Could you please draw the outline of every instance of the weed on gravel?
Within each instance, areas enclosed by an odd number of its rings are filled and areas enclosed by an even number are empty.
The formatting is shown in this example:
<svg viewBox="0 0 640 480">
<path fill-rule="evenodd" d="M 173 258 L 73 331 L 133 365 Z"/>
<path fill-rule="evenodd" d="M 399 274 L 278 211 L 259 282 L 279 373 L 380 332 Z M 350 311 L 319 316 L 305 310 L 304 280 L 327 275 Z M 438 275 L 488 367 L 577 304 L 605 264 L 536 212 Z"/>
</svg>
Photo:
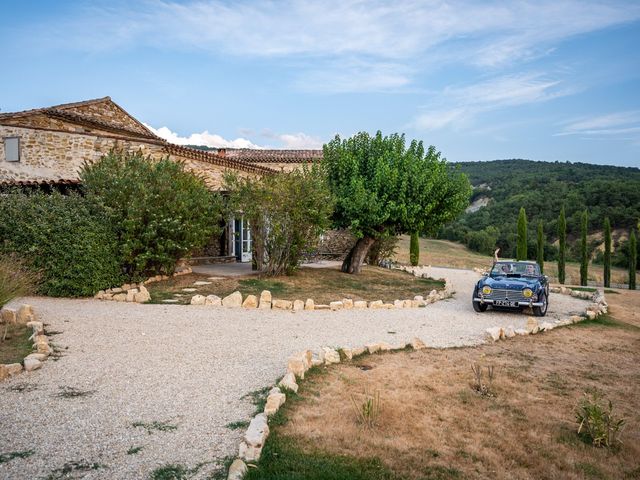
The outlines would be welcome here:
<svg viewBox="0 0 640 480">
<path fill-rule="evenodd" d="M 25 392 L 29 392 L 34 391 L 38 388 L 36 384 L 20 383 L 18 383 L 8 388 L 8 390 L 20 393 Z"/>
<path fill-rule="evenodd" d="M 55 396 L 68 399 L 89 396 L 95 393 L 95 390 L 81 390 L 74 387 L 64 386 L 60 386 L 60 392 Z"/>
<path fill-rule="evenodd" d="M 28 458 L 36 452 L 33 450 L 27 450 L 25 451 L 17 451 L 0 454 L 0 464 L 5 463 L 16 458 Z"/>
<path fill-rule="evenodd" d="M 144 428 L 150 436 L 154 431 L 164 432 L 175 431 L 178 427 L 168 422 L 162 422 L 154 421 L 149 423 L 145 422 L 136 422 L 132 423 L 132 426 L 138 428 Z"/>
<path fill-rule="evenodd" d="M 204 467 L 208 465 L 213 465 L 213 471 L 208 474 L 206 480 L 222 480 L 227 478 L 225 474 L 234 457 L 226 457 L 220 461 L 214 461 L 202 462 L 191 468 L 181 464 L 169 464 L 156 468 L 150 475 L 150 480 L 185 480 L 193 477 Z"/>
<path fill-rule="evenodd" d="M 84 477 L 87 472 L 106 468 L 106 466 L 98 463 L 91 463 L 80 461 L 71 461 L 66 463 L 60 468 L 53 470 L 44 480 L 48 480 L 79 479 Z"/>
<path fill-rule="evenodd" d="M 144 448 L 141 446 L 135 446 L 137 447 L 132 447 L 127 450 L 127 455 L 133 455 L 138 453 Z"/>
<path fill-rule="evenodd" d="M 270 387 L 265 387 L 248 393 L 244 395 L 241 399 L 249 399 L 253 404 L 256 408 L 255 414 L 261 413 L 263 411 L 266 404 L 266 400 Z"/>
<path fill-rule="evenodd" d="M 249 425 L 250 421 L 235 421 L 237 422 L 232 422 L 227 424 L 226 427 L 227 428 L 231 430 L 235 430 L 246 429 Z"/>
</svg>

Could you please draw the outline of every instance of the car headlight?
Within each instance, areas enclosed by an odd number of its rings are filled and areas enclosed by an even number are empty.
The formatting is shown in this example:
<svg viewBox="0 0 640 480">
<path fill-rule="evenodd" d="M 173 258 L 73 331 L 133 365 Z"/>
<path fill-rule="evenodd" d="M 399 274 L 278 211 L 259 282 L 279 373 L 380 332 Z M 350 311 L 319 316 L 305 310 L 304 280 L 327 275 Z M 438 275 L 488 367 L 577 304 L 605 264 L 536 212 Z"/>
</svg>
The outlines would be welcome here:
<svg viewBox="0 0 640 480">
<path fill-rule="evenodd" d="M 522 292 L 524 297 L 527 298 L 531 298 L 533 295 L 533 291 L 529 288 L 524 288 Z"/>
<path fill-rule="evenodd" d="M 490 286 L 486 285 L 484 287 L 483 285 L 482 292 L 483 294 L 487 295 L 491 294 L 492 290 L 492 288 Z"/>
</svg>

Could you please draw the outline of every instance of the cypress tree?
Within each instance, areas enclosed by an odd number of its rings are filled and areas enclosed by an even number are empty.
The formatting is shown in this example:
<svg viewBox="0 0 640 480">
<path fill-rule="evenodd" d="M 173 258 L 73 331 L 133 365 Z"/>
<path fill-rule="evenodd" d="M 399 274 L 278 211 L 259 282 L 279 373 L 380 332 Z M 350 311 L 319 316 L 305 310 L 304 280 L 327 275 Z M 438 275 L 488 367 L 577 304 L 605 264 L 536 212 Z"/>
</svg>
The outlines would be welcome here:
<svg viewBox="0 0 640 480">
<path fill-rule="evenodd" d="M 527 222 L 525 209 L 521 207 L 519 214 L 517 226 L 517 253 L 516 257 L 518 261 L 527 259 Z"/>
<path fill-rule="evenodd" d="M 565 211 L 564 207 L 562 207 L 559 218 L 558 223 L 559 252 L 558 259 L 558 279 L 559 283 L 564 284 L 565 282 L 565 264 L 566 242 L 566 222 Z"/>
<path fill-rule="evenodd" d="M 608 217 L 604 221 L 604 249 L 604 269 L 603 273 L 604 287 L 610 287 L 611 267 L 611 246 L 612 242 L 611 235 L 611 226 Z"/>
<path fill-rule="evenodd" d="M 637 255 L 637 242 L 635 232 L 632 228 L 631 234 L 629 240 L 629 290 L 636 290 L 636 277 Z"/>
<path fill-rule="evenodd" d="M 412 266 L 417 266 L 419 263 L 419 239 L 418 232 L 412 232 L 410 238 L 410 262 Z"/>
<path fill-rule="evenodd" d="M 537 230 L 537 262 L 539 265 L 541 275 L 544 273 L 544 243 L 545 243 L 543 227 L 543 221 L 539 219 Z"/>
<path fill-rule="evenodd" d="M 587 286 L 588 268 L 588 263 L 587 240 L 588 218 L 588 213 L 586 209 L 582 214 L 581 221 L 581 254 L 580 277 L 580 286 Z"/>
</svg>

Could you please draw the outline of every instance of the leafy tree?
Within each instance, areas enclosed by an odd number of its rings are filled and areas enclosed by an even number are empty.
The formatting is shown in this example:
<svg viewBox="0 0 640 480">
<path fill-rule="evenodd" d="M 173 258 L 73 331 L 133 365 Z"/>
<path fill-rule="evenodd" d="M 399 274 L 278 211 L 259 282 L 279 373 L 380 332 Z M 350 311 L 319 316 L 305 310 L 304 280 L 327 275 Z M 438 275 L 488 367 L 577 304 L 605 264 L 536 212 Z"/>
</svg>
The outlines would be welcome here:
<svg viewBox="0 0 640 480">
<path fill-rule="evenodd" d="M 232 211 L 241 211 L 249 221 L 252 230 L 254 251 L 254 259 L 257 270 L 263 275 L 270 276 L 292 273 L 300 264 L 304 254 L 309 253 L 318 241 L 320 235 L 330 224 L 330 217 L 333 210 L 333 200 L 326 181 L 326 177 L 319 166 L 314 165 L 309 168 L 263 176 L 259 178 L 240 178 L 235 175 L 228 175 L 226 179 L 226 188 L 230 193 L 230 202 Z"/>
<path fill-rule="evenodd" d="M 604 221 L 604 270 L 603 274 L 605 287 L 610 287 L 611 269 L 611 245 L 612 241 L 611 236 L 611 227 L 610 222 L 607 216 Z"/>
<path fill-rule="evenodd" d="M 220 235 L 221 203 L 220 196 L 209 191 L 201 178 L 184 170 L 183 165 L 167 158 L 155 161 L 138 153 L 133 154 L 113 151 L 96 162 L 84 165 L 80 173 L 80 178 L 88 198 L 107 212 L 107 216 L 118 239 L 121 264 L 129 278 L 136 280 L 148 275 L 173 272 L 177 260 L 189 254 L 192 250 L 202 247 L 215 235 Z"/>
<path fill-rule="evenodd" d="M 527 222 L 526 213 L 524 207 L 521 207 L 520 209 L 517 226 L 517 260 L 527 260 Z"/>
<path fill-rule="evenodd" d="M 419 237 L 417 232 L 412 232 L 410 238 L 410 262 L 412 266 L 417 266 L 419 263 Z"/>
<path fill-rule="evenodd" d="M 374 136 L 361 132 L 348 139 L 342 139 L 338 136 L 324 146 L 324 162 L 330 187 L 336 199 L 336 207 L 333 218 L 335 227 L 350 228 L 358 239 L 342 264 L 342 272 L 358 273 L 370 247 L 380 236 L 416 232 L 432 233 L 464 211 L 471 191 L 468 179 L 455 168 L 451 168 L 432 145 L 426 151 L 422 143 L 414 140 L 407 148 L 404 135 L 394 134 L 383 137 L 380 131 Z"/>
<path fill-rule="evenodd" d="M 559 241 L 558 264 L 558 279 L 559 283 L 564 284 L 565 282 L 565 266 L 566 244 L 566 221 L 564 205 L 561 210 L 560 215 L 558 221 L 558 237 Z"/>
<path fill-rule="evenodd" d="M 539 265 L 541 273 L 544 273 L 544 251 L 545 243 L 543 225 L 543 220 L 539 220 L 537 228 L 537 262 Z"/>
<path fill-rule="evenodd" d="M 636 230 L 632 229 L 629 240 L 629 290 L 636 290 L 636 278 L 637 256 L 637 241 L 635 231 Z"/>
<path fill-rule="evenodd" d="M 588 264 L 589 260 L 588 255 L 587 236 L 588 222 L 588 213 L 586 209 L 582 214 L 581 225 L 581 232 L 580 255 L 581 264 L 580 265 L 580 285 L 585 286 L 587 285 L 588 275 Z"/>
</svg>

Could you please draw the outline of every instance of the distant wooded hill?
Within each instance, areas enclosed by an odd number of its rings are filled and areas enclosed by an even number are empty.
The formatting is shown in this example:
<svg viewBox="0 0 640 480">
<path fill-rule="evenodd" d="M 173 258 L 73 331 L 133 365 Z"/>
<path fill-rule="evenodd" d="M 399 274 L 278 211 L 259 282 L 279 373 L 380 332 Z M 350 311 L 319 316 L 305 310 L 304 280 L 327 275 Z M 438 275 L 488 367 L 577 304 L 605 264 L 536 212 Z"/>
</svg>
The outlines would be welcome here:
<svg viewBox="0 0 640 480">
<path fill-rule="evenodd" d="M 457 220 L 440 231 L 440 237 L 463 242 L 476 251 L 491 253 L 495 245 L 500 246 L 504 256 L 513 256 L 515 252 L 517 218 L 520 207 L 524 207 L 527 214 L 530 258 L 534 258 L 537 222 L 542 219 L 547 242 L 552 243 L 557 239 L 557 221 L 561 206 L 565 207 L 568 235 L 570 241 L 579 235 L 581 213 L 586 208 L 589 212 L 589 231 L 592 235 L 591 250 L 596 249 L 601 241 L 596 233 L 602 230 L 605 216 L 609 217 L 613 228 L 624 238 L 631 227 L 636 227 L 640 218 L 640 169 L 579 163 L 545 162 L 513 159 L 482 162 L 463 162 L 454 164 L 467 174 L 474 188 L 471 200 L 471 208 Z M 547 255 L 551 260 L 555 255 L 555 248 L 550 245 L 547 249 Z"/>
</svg>

